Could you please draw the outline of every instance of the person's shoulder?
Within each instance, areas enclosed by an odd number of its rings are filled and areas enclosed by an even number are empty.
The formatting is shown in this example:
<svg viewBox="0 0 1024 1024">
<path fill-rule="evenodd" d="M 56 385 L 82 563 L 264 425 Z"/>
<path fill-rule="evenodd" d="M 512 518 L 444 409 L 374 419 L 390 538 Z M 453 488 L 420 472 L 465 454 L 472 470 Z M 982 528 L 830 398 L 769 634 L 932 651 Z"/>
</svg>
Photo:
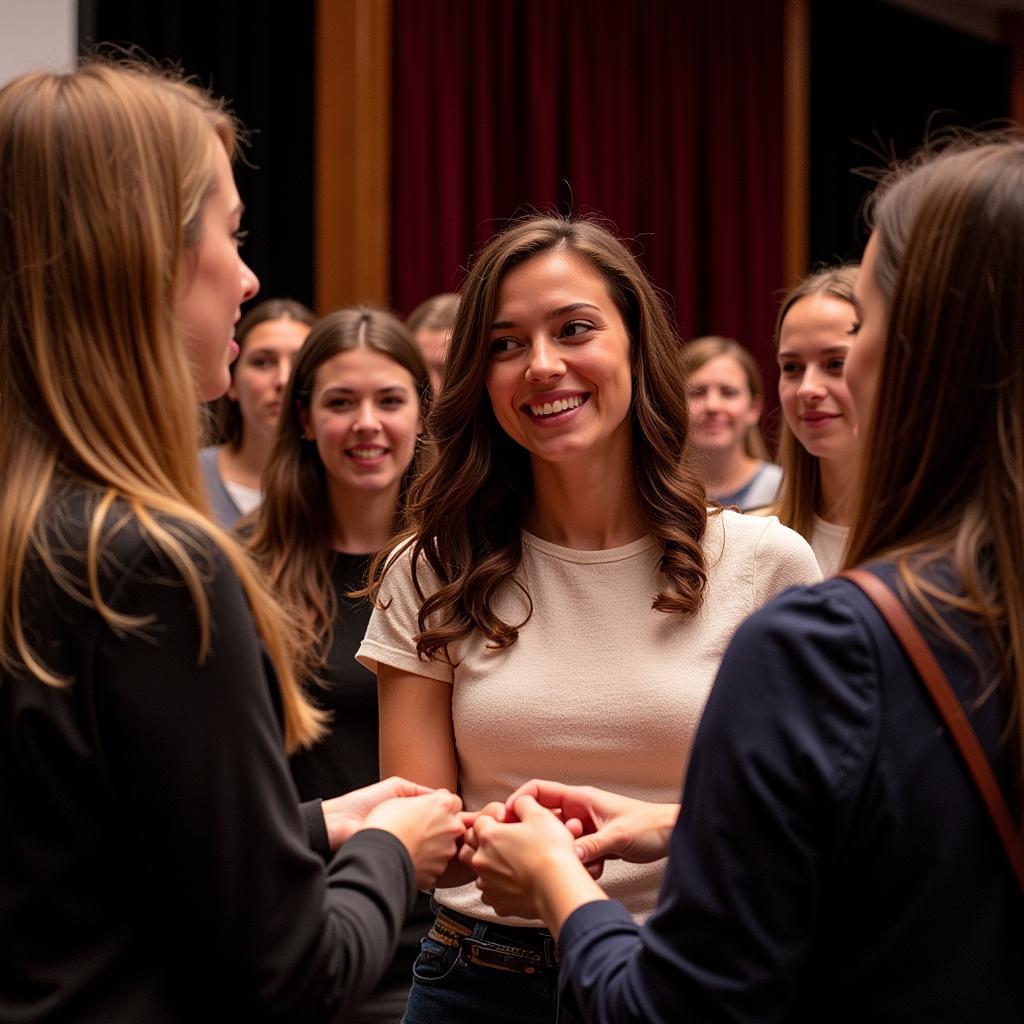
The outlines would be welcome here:
<svg viewBox="0 0 1024 1024">
<path fill-rule="evenodd" d="M 100 581 L 107 586 L 139 578 L 164 582 L 180 581 L 182 558 L 187 559 L 205 579 L 214 574 L 227 562 L 224 554 L 200 519 L 137 506 L 121 497 L 110 498 L 103 489 L 72 483 L 56 490 L 44 508 L 42 525 L 48 551 L 56 567 L 74 576 L 87 571 L 90 549 L 96 553 L 96 568 Z M 175 551 L 183 557 L 174 558 Z"/>
<path fill-rule="evenodd" d="M 766 547 L 797 552 L 810 552 L 809 546 L 802 536 L 784 525 L 771 510 L 766 508 L 751 512 L 738 512 L 724 508 L 717 516 L 709 517 L 709 528 L 713 519 L 719 519 L 721 531 L 727 545 L 750 547 L 752 550 Z"/>
</svg>

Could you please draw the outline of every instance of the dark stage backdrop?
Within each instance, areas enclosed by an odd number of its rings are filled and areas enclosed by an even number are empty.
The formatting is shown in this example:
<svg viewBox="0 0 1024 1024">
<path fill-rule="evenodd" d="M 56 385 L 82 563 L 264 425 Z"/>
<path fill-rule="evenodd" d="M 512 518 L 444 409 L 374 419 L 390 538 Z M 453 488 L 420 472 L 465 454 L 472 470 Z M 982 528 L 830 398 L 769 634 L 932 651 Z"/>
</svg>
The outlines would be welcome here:
<svg viewBox="0 0 1024 1024">
<path fill-rule="evenodd" d="M 861 209 L 872 182 L 851 172 L 851 168 L 884 167 L 887 157 L 908 157 L 926 138 L 949 126 L 976 127 L 1009 117 L 1010 93 L 1010 47 L 969 36 L 927 18 L 871 0 L 814 0 L 811 10 L 810 250 L 813 261 L 860 258 L 866 238 Z"/>
<path fill-rule="evenodd" d="M 80 39 L 86 45 L 105 42 L 137 45 L 155 59 L 179 61 L 186 71 L 232 102 L 233 109 L 252 134 L 245 160 L 236 164 L 236 178 L 246 209 L 244 224 L 250 231 L 243 254 L 261 280 L 261 298 L 287 295 L 309 304 L 312 298 L 313 125 L 314 80 L 313 57 L 314 0 L 291 0 L 286 5 L 272 0 L 229 0 L 144 3 L 139 0 L 84 0 L 80 5 Z"/>
<path fill-rule="evenodd" d="M 684 337 L 711 331 L 736 336 L 767 363 L 777 289 L 782 285 L 782 0 L 722 0 L 716 3 L 651 0 L 630 5 L 619 0 L 473 0 L 394 0 L 392 283 L 394 305 L 405 313 L 430 294 L 456 288 L 468 256 L 514 216 L 533 210 L 602 215 L 629 241 L 656 282 L 668 295 Z"/>
</svg>

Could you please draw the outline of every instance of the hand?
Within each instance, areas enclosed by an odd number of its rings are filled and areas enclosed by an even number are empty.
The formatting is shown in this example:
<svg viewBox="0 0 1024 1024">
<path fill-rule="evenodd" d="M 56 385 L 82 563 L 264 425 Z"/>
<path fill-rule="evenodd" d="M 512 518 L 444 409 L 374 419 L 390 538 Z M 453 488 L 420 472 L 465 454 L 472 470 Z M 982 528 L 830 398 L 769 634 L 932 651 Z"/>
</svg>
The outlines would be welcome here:
<svg viewBox="0 0 1024 1024">
<path fill-rule="evenodd" d="M 515 819 L 501 823 L 488 816 L 479 816 L 474 825 L 475 850 L 467 856 L 468 845 L 463 847 L 463 855 L 478 875 L 477 884 L 483 900 L 500 914 L 543 919 L 556 936 L 568 914 L 582 903 L 605 897 L 580 864 L 574 848 L 574 838 L 560 818 L 528 796 L 522 796 L 513 805 Z"/>
<path fill-rule="evenodd" d="M 572 786 L 544 780 L 533 780 L 518 788 L 506 801 L 506 807 L 514 806 L 521 796 L 529 795 L 544 807 L 557 809 L 566 821 L 577 820 L 582 824 L 582 832 L 575 844 L 576 853 L 595 878 L 600 876 L 605 859 L 616 858 L 635 863 L 647 863 L 666 857 L 671 832 L 679 811 L 679 804 L 657 804 L 630 798 L 589 786 Z"/>
<path fill-rule="evenodd" d="M 333 853 L 356 831 L 361 827 L 366 815 L 383 801 L 395 798 L 422 795 L 432 792 L 430 788 L 394 776 L 374 784 L 352 791 L 341 796 L 322 801 L 322 807 L 330 848 Z"/>
<path fill-rule="evenodd" d="M 431 889 L 437 878 L 457 853 L 457 842 L 465 834 L 465 827 L 457 815 L 462 805 L 460 798 L 444 789 L 439 789 L 423 795 L 403 797 L 384 801 L 367 814 L 361 828 L 378 828 L 392 833 L 405 845 L 413 862 L 417 889 Z"/>
</svg>

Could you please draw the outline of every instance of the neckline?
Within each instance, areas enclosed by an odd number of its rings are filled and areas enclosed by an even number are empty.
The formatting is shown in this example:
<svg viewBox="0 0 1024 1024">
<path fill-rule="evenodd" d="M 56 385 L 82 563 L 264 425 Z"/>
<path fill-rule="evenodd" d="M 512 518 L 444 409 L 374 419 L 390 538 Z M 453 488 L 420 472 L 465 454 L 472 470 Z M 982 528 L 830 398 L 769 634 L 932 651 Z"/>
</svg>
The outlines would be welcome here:
<svg viewBox="0 0 1024 1024">
<path fill-rule="evenodd" d="M 633 557 L 657 545 L 656 539 L 648 534 L 625 545 L 607 549 L 585 550 L 564 547 L 542 539 L 522 529 L 523 544 L 533 549 L 564 561 L 585 564 L 595 564 L 619 561 Z"/>
</svg>

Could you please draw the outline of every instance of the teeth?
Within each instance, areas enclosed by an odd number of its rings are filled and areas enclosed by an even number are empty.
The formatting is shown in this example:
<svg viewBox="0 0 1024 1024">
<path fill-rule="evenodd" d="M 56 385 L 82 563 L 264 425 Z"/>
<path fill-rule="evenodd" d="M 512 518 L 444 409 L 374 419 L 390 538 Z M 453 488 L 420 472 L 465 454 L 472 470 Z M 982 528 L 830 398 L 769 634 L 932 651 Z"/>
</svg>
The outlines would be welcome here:
<svg viewBox="0 0 1024 1024">
<path fill-rule="evenodd" d="M 386 448 L 376 447 L 374 448 L 351 449 L 350 453 L 357 458 L 364 459 L 373 459 L 381 456 L 386 453 Z"/>
<path fill-rule="evenodd" d="M 576 408 L 582 404 L 583 400 L 583 396 L 578 395 L 568 398 L 529 406 L 532 415 L 537 416 L 547 416 L 556 414 Z"/>
</svg>

